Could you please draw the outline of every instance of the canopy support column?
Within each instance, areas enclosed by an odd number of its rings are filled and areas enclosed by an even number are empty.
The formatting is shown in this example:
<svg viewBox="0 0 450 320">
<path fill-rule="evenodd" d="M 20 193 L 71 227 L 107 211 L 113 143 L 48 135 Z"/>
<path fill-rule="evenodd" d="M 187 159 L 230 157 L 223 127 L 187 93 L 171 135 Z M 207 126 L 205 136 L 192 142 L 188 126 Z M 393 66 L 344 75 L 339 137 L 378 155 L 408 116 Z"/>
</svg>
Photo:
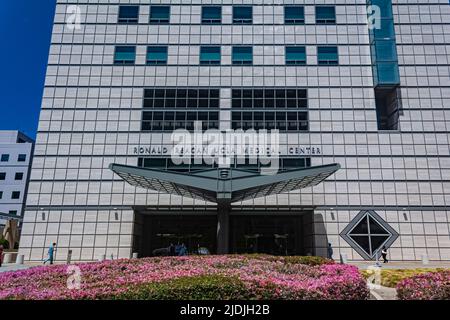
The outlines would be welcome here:
<svg viewBox="0 0 450 320">
<path fill-rule="evenodd" d="M 218 206 L 217 216 L 218 220 L 217 229 L 217 254 L 229 254 L 229 224 L 230 220 L 231 204 L 227 203 L 219 203 Z"/>
</svg>

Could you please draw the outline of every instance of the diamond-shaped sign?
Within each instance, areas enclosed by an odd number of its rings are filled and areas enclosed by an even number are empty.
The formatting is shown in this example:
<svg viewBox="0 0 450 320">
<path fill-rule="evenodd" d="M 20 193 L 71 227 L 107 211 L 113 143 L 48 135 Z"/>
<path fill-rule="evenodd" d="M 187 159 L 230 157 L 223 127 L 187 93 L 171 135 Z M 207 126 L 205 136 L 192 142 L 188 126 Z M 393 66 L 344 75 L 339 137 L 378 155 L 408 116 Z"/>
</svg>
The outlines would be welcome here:
<svg viewBox="0 0 450 320">
<path fill-rule="evenodd" d="M 340 234 L 343 239 L 364 258 L 367 260 L 371 260 L 376 259 L 383 246 L 390 247 L 397 238 L 398 238 L 399 234 L 384 220 L 374 211 L 370 210 L 371 211 L 361 211 Z"/>
</svg>

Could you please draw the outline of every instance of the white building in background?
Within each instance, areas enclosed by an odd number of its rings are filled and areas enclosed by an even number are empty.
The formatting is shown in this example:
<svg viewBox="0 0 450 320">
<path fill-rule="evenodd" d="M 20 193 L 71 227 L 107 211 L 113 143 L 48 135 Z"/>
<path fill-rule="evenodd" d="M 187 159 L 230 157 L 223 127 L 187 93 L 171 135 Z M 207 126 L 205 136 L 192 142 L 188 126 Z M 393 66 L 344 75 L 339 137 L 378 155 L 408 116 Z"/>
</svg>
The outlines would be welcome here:
<svg viewBox="0 0 450 320">
<path fill-rule="evenodd" d="M 6 219 L 17 218 L 22 219 L 25 208 L 26 197 L 28 186 L 34 146 L 35 141 L 18 131 L 0 131 L 0 226 L 5 226 Z"/>
<path fill-rule="evenodd" d="M 43 100 L 20 250 L 27 260 L 36 261 L 45 257 L 49 243 L 58 242 L 56 259 L 65 261 L 68 252 L 72 249 L 72 260 L 91 261 L 104 255 L 127 258 L 135 251 L 141 256 L 151 255 L 153 250 L 183 241 L 191 252 L 201 246 L 214 253 L 265 252 L 275 254 L 305 254 L 326 255 L 328 243 L 334 248 L 334 259 L 343 253 L 351 260 L 374 259 L 382 246 L 388 246 L 391 260 L 420 260 L 424 254 L 432 260 L 450 260 L 450 152 L 449 148 L 450 112 L 450 7 L 447 0 L 423 1 L 355 0 L 291 1 L 253 0 L 230 1 L 162 0 L 73 1 L 58 0 Z M 272 177 L 258 176 L 259 164 L 245 163 L 228 170 L 205 164 L 175 165 L 170 157 L 172 130 L 182 128 L 192 132 L 196 120 L 202 121 L 203 129 L 280 129 L 280 173 Z M 382 18 L 378 30 L 367 24 L 367 7 L 380 4 Z M 81 13 L 79 26 L 73 24 L 76 13 Z"/>
</svg>

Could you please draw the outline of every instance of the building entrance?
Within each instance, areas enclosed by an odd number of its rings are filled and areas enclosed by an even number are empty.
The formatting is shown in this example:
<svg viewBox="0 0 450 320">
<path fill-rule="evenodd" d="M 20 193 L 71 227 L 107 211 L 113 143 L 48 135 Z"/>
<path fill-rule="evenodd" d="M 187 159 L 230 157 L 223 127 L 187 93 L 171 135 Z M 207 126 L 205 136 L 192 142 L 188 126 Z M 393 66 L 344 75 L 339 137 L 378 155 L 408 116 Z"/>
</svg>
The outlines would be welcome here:
<svg viewBox="0 0 450 320">
<path fill-rule="evenodd" d="M 232 216 L 230 223 L 230 250 L 234 253 L 262 253 L 274 255 L 304 255 L 304 241 L 303 220 L 302 216 L 263 216 Z"/>
<path fill-rule="evenodd" d="M 274 255 L 306 255 L 305 244 L 306 239 L 310 233 L 305 229 L 304 217 L 301 213 L 297 215 L 269 215 L 265 214 L 232 215 L 228 216 L 229 224 L 226 237 L 219 236 L 218 227 L 219 223 L 218 215 L 213 213 L 201 215 L 186 214 L 160 214 L 136 214 L 134 253 L 138 252 L 140 257 L 170 254 L 167 250 L 171 244 L 175 246 L 184 244 L 189 254 L 195 254 L 199 253 L 206 254 L 218 254 L 217 248 L 221 246 L 220 241 L 226 241 L 226 253 L 239 254 L 263 253 Z"/>
</svg>

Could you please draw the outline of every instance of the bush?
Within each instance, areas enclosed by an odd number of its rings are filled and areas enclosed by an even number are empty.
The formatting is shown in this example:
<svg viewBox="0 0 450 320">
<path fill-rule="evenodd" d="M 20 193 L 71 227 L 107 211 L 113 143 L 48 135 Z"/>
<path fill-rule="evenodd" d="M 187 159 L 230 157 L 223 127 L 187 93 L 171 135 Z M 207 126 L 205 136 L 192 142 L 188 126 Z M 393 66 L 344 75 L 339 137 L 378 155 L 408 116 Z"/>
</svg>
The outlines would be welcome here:
<svg viewBox="0 0 450 320">
<path fill-rule="evenodd" d="M 3 237 L 1 238 L 0 239 L 0 245 L 2 245 L 5 250 L 8 249 L 9 249 L 9 242 L 5 239 Z"/>
<path fill-rule="evenodd" d="M 430 272 L 442 271 L 445 269 L 421 268 L 415 269 L 385 269 L 381 270 L 381 285 L 386 287 L 395 288 L 399 282 L 404 279 L 409 278 L 413 276 Z M 366 270 L 362 270 L 361 273 L 366 279 L 373 275 L 373 272 Z"/>
<path fill-rule="evenodd" d="M 130 288 L 130 291 L 114 298 L 120 299 L 130 300 L 232 300 L 247 299 L 251 298 L 248 290 L 243 282 L 237 278 L 233 277 L 227 277 L 219 275 L 204 275 L 192 277 L 184 277 L 158 283 L 152 283 L 139 286 L 136 288 Z"/>
<path fill-rule="evenodd" d="M 274 256 L 263 254 L 247 254 L 245 255 L 241 255 L 251 260 L 255 259 L 259 260 L 275 262 L 282 262 L 288 264 L 299 264 L 311 266 L 316 266 L 328 264 L 334 264 L 336 261 L 317 256 Z"/>
<path fill-rule="evenodd" d="M 400 281 L 397 286 L 397 295 L 400 300 L 450 300 L 450 270 L 446 270 L 444 271 L 433 272 L 417 275 Z"/>
<path fill-rule="evenodd" d="M 0 273 L 0 299 L 31 299 L 35 300 L 72 299 L 142 299 L 163 300 L 182 299 L 193 300 L 216 299 L 224 300 L 233 299 L 288 299 L 309 300 L 313 299 L 330 300 L 360 300 L 369 298 L 369 292 L 364 279 L 355 266 L 335 264 L 307 265 L 302 263 L 310 260 L 276 257 L 261 255 L 256 257 L 232 255 L 224 256 L 200 256 L 153 258 L 108 261 L 79 264 L 82 287 L 78 290 L 67 289 L 67 266 L 59 265 L 39 267 L 13 272 Z M 314 263 L 322 260 L 313 259 Z"/>
<path fill-rule="evenodd" d="M 335 264 L 334 260 L 327 259 L 322 257 L 314 256 L 287 256 L 289 257 L 284 257 L 284 261 L 288 264 L 301 264 L 305 265 L 314 266 L 330 264 Z"/>
</svg>

